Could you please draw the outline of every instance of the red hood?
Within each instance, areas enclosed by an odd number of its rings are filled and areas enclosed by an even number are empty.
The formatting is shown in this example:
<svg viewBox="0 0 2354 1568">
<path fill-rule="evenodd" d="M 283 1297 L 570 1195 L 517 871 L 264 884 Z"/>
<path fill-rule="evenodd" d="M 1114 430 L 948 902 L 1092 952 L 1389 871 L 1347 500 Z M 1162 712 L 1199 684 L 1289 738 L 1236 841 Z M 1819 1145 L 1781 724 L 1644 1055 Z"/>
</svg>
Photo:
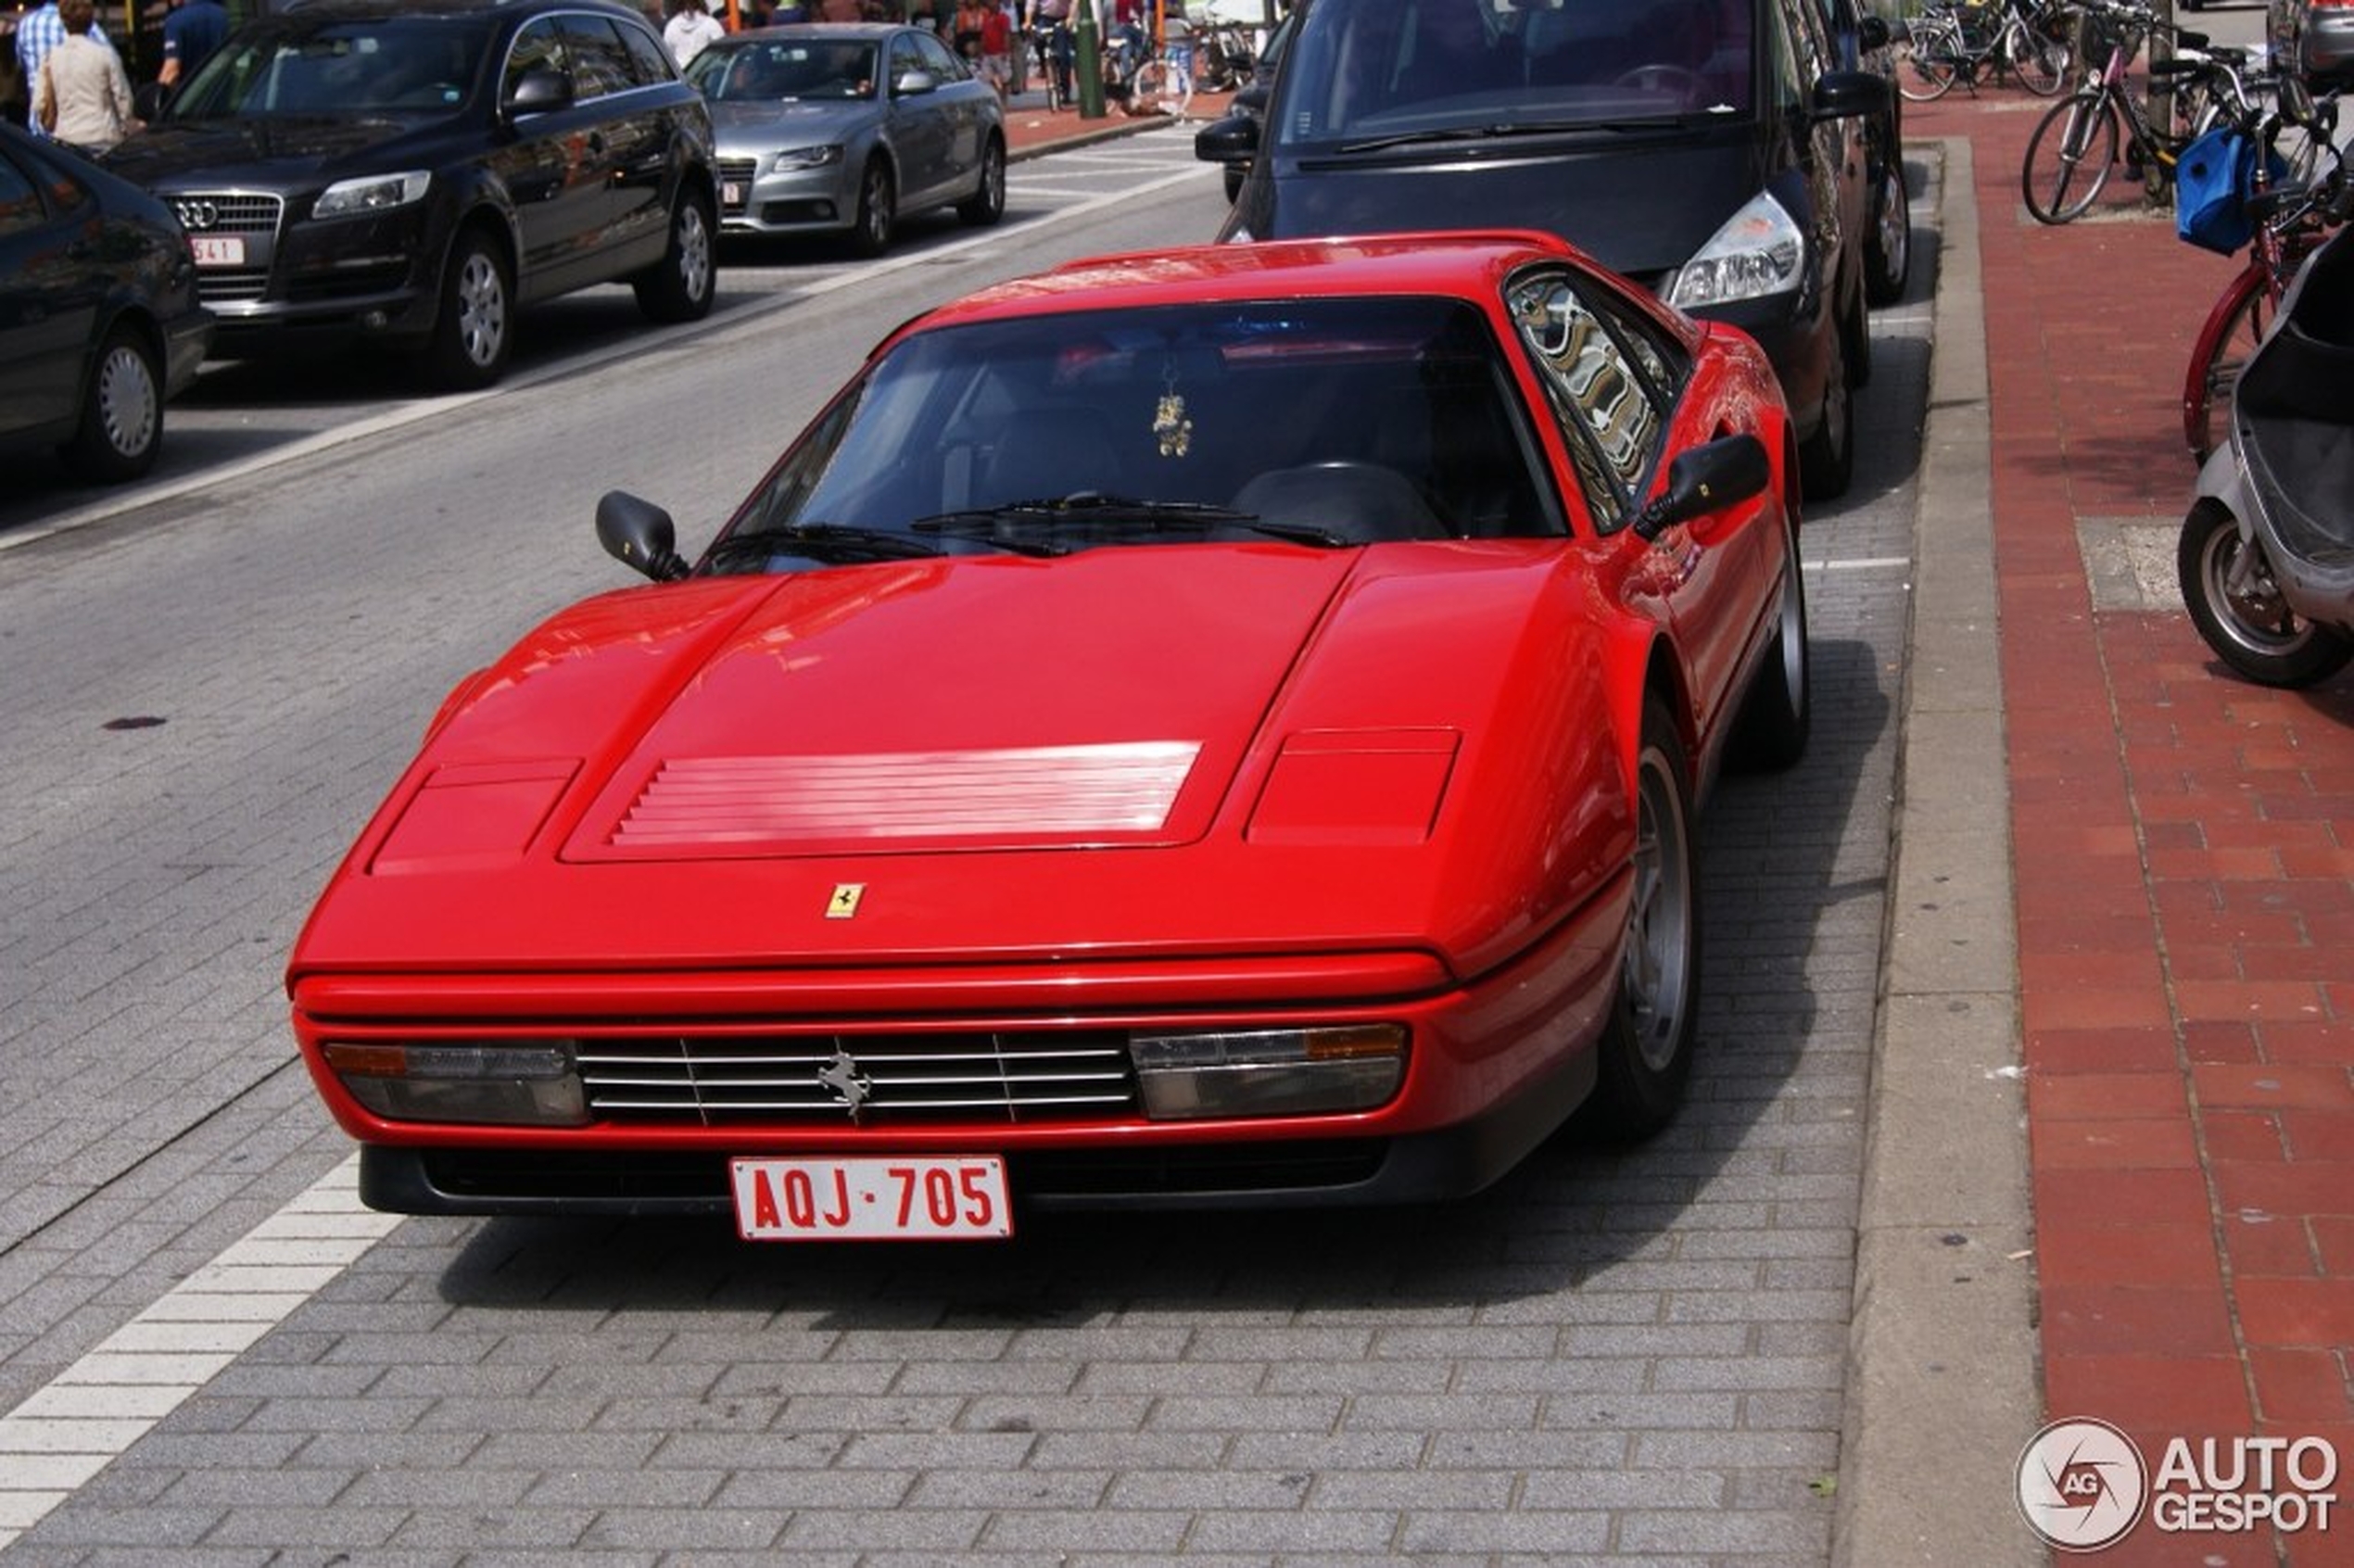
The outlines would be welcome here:
<svg viewBox="0 0 2354 1568">
<path fill-rule="evenodd" d="M 1624 805 L 1559 792 L 1561 778 L 1613 774 L 1599 648 L 1573 617 L 1535 613 L 1548 591 L 1570 596 L 1562 553 L 1516 545 L 1430 544 L 1331 552 L 1246 544 L 1101 549 L 1054 561 L 970 557 L 639 588 L 587 601 L 544 624 L 462 692 L 354 851 L 297 945 L 295 969 L 937 962 L 947 957 L 1507 944 L 1614 865 Z M 1522 890 L 1500 871 L 1540 866 L 1550 887 Z M 854 918 L 827 914 L 844 887 L 861 890 Z M 1440 930 L 1440 911 L 1461 912 L 1478 929 Z M 1486 791 L 1458 788 L 1481 770 L 1506 781 Z M 1490 803 L 1474 828 L 1462 795 Z"/>
</svg>

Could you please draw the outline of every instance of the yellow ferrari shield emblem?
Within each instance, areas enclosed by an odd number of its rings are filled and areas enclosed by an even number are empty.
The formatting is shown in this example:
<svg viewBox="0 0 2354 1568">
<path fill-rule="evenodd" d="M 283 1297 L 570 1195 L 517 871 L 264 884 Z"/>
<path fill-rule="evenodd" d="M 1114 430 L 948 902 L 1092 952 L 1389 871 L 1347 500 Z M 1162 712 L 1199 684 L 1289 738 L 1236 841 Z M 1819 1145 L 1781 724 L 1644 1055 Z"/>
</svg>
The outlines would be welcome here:
<svg viewBox="0 0 2354 1568">
<path fill-rule="evenodd" d="M 865 884 L 847 883 L 835 885 L 826 910 L 826 917 L 831 919 L 847 919 L 854 917 L 865 891 Z"/>
</svg>

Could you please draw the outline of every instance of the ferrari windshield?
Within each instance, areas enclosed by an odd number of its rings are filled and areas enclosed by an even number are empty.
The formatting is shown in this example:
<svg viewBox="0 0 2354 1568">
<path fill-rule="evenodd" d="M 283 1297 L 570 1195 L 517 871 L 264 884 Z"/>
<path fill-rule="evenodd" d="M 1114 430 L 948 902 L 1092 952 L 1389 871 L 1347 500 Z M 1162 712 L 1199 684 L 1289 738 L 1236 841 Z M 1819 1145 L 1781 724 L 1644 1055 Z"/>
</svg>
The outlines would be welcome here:
<svg viewBox="0 0 2354 1568">
<path fill-rule="evenodd" d="M 318 22 L 297 16 L 238 33 L 214 54 L 171 107 L 171 119 L 181 120 L 264 116 L 448 113 L 473 95 L 489 42 L 491 17 L 414 15 Z"/>
<path fill-rule="evenodd" d="M 864 41 L 801 38 L 790 30 L 764 32 L 757 43 L 702 51 L 687 68 L 687 78 L 709 99 L 716 102 L 840 101 L 872 97 L 877 78 L 875 44 Z"/>
<path fill-rule="evenodd" d="M 1278 111 L 1270 117 L 1278 145 L 1323 152 L 1373 151 L 1421 141 L 1612 132 L 1746 116 L 1753 98 L 1752 0 L 1321 0 L 1307 16 L 1280 83 Z"/>
<path fill-rule="evenodd" d="M 900 532 L 952 553 L 989 549 L 1047 555 L 1103 544 L 1284 539 L 1312 546 L 1562 534 L 1560 507 L 1494 336 L 1480 310 L 1462 300 L 1434 297 L 1335 297 L 1063 313 L 943 328 L 909 337 L 874 363 L 788 455 L 715 546 L 705 570 L 772 570 L 819 528 Z"/>
</svg>

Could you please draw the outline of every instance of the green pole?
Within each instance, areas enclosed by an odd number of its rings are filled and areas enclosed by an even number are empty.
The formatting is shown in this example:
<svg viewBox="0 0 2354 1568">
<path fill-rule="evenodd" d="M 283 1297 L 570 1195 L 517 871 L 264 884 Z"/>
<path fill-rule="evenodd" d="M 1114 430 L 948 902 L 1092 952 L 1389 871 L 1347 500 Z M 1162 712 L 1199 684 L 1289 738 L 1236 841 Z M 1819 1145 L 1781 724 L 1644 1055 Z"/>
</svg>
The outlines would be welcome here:
<svg viewBox="0 0 2354 1568">
<path fill-rule="evenodd" d="M 1100 119 L 1106 116 L 1100 34 L 1093 0 L 1075 0 L 1074 44 L 1072 68 L 1076 80 L 1081 119 Z"/>
</svg>

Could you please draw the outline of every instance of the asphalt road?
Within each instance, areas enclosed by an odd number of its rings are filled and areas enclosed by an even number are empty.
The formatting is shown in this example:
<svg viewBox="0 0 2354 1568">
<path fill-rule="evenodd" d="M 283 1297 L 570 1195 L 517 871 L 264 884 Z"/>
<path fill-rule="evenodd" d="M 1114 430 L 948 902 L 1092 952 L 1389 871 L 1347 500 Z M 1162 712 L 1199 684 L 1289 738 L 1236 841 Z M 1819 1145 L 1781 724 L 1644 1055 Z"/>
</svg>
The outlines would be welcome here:
<svg viewBox="0 0 2354 1568">
<path fill-rule="evenodd" d="M 527 317 L 515 376 L 493 395 L 417 402 L 364 363 L 212 373 L 173 414 L 171 456 L 154 481 L 117 497 L 29 480 L 0 506 L 0 1558 L 21 1563 L 788 1560 L 799 1563 L 1251 1562 L 1824 1562 L 1829 1554 L 1890 842 L 1936 244 L 1936 164 L 1916 163 L 1916 275 L 1908 301 L 1878 315 L 1855 492 L 1806 518 L 1817 703 L 1812 754 L 1790 775 L 1728 779 L 1705 825 L 1705 1046 L 1689 1110 L 1664 1136 L 1633 1150 L 1559 1139 L 1492 1193 L 1446 1208 L 1374 1215 L 1052 1220 L 1003 1246 L 758 1248 L 715 1224 L 381 1220 L 355 1211 L 341 1176 L 348 1151 L 294 1065 L 278 973 L 301 916 L 449 684 L 556 605 L 631 580 L 592 541 L 595 497 L 621 486 L 663 502 L 695 546 L 880 332 L 929 302 L 1072 255 L 1208 235 L 1219 213 L 1217 176 L 1169 129 L 1015 168 L 1011 225 L 980 235 L 945 224 L 876 266 L 780 254 L 724 272 L 721 313 L 696 331 L 644 332 L 625 290 L 599 291 Z"/>
</svg>

